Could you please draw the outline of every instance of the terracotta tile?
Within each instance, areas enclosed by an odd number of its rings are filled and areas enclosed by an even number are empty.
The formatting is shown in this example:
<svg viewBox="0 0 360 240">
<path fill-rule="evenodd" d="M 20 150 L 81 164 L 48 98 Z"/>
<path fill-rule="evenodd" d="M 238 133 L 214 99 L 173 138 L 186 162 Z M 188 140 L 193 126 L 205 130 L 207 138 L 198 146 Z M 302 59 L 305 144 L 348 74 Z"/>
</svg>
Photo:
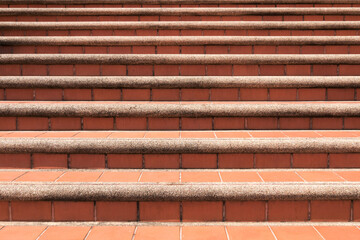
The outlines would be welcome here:
<svg viewBox="0 0 360 240">
<path fill-rule="evenodd" d="M 181 134 L 181 138 L 215 138 L 215 136 L 213 132 L 201 132 L 191 131 L 193 132 L 187 131 L 182 131 Z"/>
<path fill-rule="evenodd" d="M 227 168 L 241 169 L 242 168 L 253 168 L 254 166 L 254 158 L 253 154 L 241 154 L 235 153 L 237 154 L 231 154 L 221 153 L 219 154 L 218 155 L 218 162 L 219 166 L 218 166 L 220 169 Z"/>
<path fill-rule="evenodd" d="M 31 168 L 31 159 L 30 154 L 13 154 L 9 153 L 11 154 L 0 154 L 0 170 L 1 168 L 8 169 L 20 169 L 22 168 L 27 169 Z"/>
<path fill-rule="evenodd" d="M 310 154 L 303 153 L 305 154 L 299 153 L 294 153 L 293 156 L 293 167 L 296 168 L 327 168 L 327 166 L 328 158 L 327 160 L 328 154 L 324 154 L 308 153 Z"/>
<path fill-rule="evenodd" d="M 329 167 L 332 168 L 359 168 L 360 166 L 360 154 L 358 153 L 331 153 L 329 154 L 330 160 L 329 158 L 330 162 Z"/>
<path fill-rule="evenodd" d="M 82 202 L 60 201 L 54 201 L 53 205 L 54 219 L 56 221 L 94 221 L 94 202 Z"/>
<path fill-rule="evenodd" d="M 0 230 L 0 239 L 22 240 L 30 240 L 37 239 L 37 238 L 46 228 L 46 226 L 5 226 L 4 228 Z"/>
<path fill-rule="evenodd" d="M 234 171 L 230 172 L 220 172 L 223 182 L 263 182 L 257 173 L 258 172 L 251 172 L 237 171 Z"/>
<path fill-rule="evenodd" d="M 33 163 L 32 164 L 32 168 L 35 169 L 53 169 L 68 168 L 67 155 L 68 154 L 50 154 L 34 153 L 32 156 Z"/>
<path fill-rule="evenodd" d="M 303 182 L 303 181 L 295 172 L 291 171 L 268 171 L 270 172 L 264 171 L 259 171 L 259 173 L 262 178 L 265 182 Z"/>
<path fill-rule="evenodd" d="M 356 240 L 360 239 L 360 229 L 354 226 L 315 226 L 315 227 L 323 237 L 327 240 L 336 240 L 341 239 L 352 240 Z"/>
<path fill-rule="evenodd" d="M 74 136 L 74 135 L 78 133 L 76 132 L 45 132 L 45 133 L 38 136 L 37 138 L 70 138 Z"/>
<path fill-rule="evenodd" d="M 72 137 L 76 138 L 108 138 L 106 137 L 110 136 L 111 132 L 101 132 L 94 131 L 90 132 L 80 132 Z"/>
<path fill-rule="evenodd" d="M 137 219 L 137 203 L 135 202 L 112 201 L 111 201 L 97 201 L 96 204 L 96 220 L 99 221 L 136 221 Z"/>
<path fill-rule="evenodd" d="M 248 132 L 241 132 L 243 131 L 235 132 L 226 132 L 216 131 L 215 133 L 218 138 L 251 138 L 251 137 Z"/>
<path fill-rule="evenodd" d="M 326 171 L 298 171 L 297 173 L 308 182 L 332 182 L 345 181 L 332 172 Z"/>
<path fill-rule="evenodd" d="M 221 182 L 218 172 L 190 172 L 182 171 L 181 174 L 181 181 L 182 183 L 189 182 Z"/>
<path fill-rule="evenodd" d="M 12 181 L 18 177 L 25 173 L 26 172 L 21 171 L 17 171 L 11 172 L 13 171 L 1 171 L 0 174 L 0 182 L 5 182 Z"/>
<path fill-rule="evenodd" d="M 289 221 L 307 221 L 308 219 L 308 201 L 277 201 L 273 200 L 275 201 L 268 201 L 268 221 L 282 221 L 280 222 Z"/>
<path fill-rule="evenodd" d="M 289 154 L 255 154 L 255 167 L 258 168 L 290 168 L 291 166 L 291 155 Z"/>
<path fill-rule="evenodd" d="M 338 172 L 334 172 L 337 174 L 348 181 L 359 181 L 360 183 L 360 171 L 336 171 Z"/>
<path fill-rule="evenodd" d="M 224 226 L 184 226 L 182 229 L 182 239 L 185 240 L 226 240 L 227 238 Z"/>
<path fill-rule="evenodd" d="M 277 240 L 289 240 L 287 239 L 296 240 L 301 240 L 308 239 L 317 240 L 315 239 L 323 240 L 321 237 L 312 226 L 272 226 L 271 228 L 276 236 Z"/>
<path fill-rule="evenodd" d="M 139 226 L 137 229 L 134 240 L 179 240 L 180 238 L 180 227 L 174 226 Z"/>
<path fill-rule="evenodd" d="M 191 168 L 202 169 L 206 168 L 209 169 L 213 168 L 217 168 L 217 158 L 216 154 L 182 154 L 182 168 Z"/>
<path fill-rule="evenodd" d="M 86 236 L 90 229 L 90 227 L 80 226 L 51 226 L 40 236 L 39 240 L 51 239 L 52 240 L 71 239 L 75 240 L 76 239 L 82 239 Z"/>
<path fill-rule="evenodd" d="M 145 133 L 145 138 L 178 138 L 180 137 L 180 133 L 177 131 L 150 131 Z"/>
<path fill-rule="evenodd" d="M 268 226 L 226 226 L 229 236 L 230 240 L 241 240 L 245 239 L 258 240 L 275 240 L 275 239 Z"/>
<path fill-rule="evenodd" d="M 266 202 L 264 201 L 226 201 L 225 205 L 226 209 L 225 211 L 226 213 L 226 221 L 264 221 L 266 220 Z"/>
<path fill-rule="evenodd" d="M 28 172 L 17 179 L 14 181 L 21 182 L 29 181 L 38 182 L 52 182 L 54 181 L 64 173 L 60 171 L 40 171 L 38 172 Z"/>
<path fill-rule="evenodd" d="M 11 204 L 11 212 L 12 220 L 17 221 L 51 221 L 51 202 L 49 201 L 12 201 Z"/>
<path fill-rule="evenodd" d="M 105 168 L 105 155 L 103 154 L 70 154 L 69 161 L 69 168 L 76 169 L 101 169 Z"/>
<path fill-rule="evenodd" d="M 97 180 L 100 176 L 102 172 L 85 172 L 76 171 L 72 172 L 68 172 L 66 173 L 57 180 L 56 182 L 96 182 Z"/>
<path fill-rule="evenodd" d="M 155 202 L 151 201 L 153 202 L 139 202 L 140 221 L 173 222 L 179 222 L 180 220 L 180 202 Z"/>
<path fill-rule="evenodd" d="M 163 172 L 157 171 L 159 172 L 155 172 L 151 171 L 153 172 L 143 172 L 141 178 L 140 177 L 140 182 L 179 182 L 180 177 L 180 173 L 178 172 Z"/>
<path fill-rule="evenodd" d="M 180 166 L 180 154 L 144 154 L 145 164 L 145 168 L 147 169 L 151 168 L 158 169 L 156 168 L 171 169 L 178 169 Z"/>
<path fill-rule="evenodd" d="M 9 221 L 10 219 L 10 215 L 9 202 L 7 201 L 0 201 L 0 221 Z M 0 230 L 2 228 L 1 224 L 0 226 Z"/>
<path fill-rule="evenodd" d="M 350 200 L 332 200 L 326 201 L 318 200 L 315 200 L 311 201 L 311 221 L 349 221 L 351 213 L 350 212 L 350 204 L 351 204 Z"/>
<path fill-rule="evenodd" d="M 131 240 L 132 238 L 135 227 L 133 226 L 96 226 L 92 228 L 90 233 L 86 239 L 87 240 L 96 240 L 100 239 L 113 240 L 118 240 L 121 235 L 121 240 Z"/>
<path fill-rule="evenodd" d="M 142 168 L 142 154 L 108 154 L 107 156 L 108 164 L 108 168 L 131 168 L 133 169 L 138 168 Z"/>
<path fill-rule="evenodd" d="M 99 179 L 97 182 L 137 182 L 139 178 L 140 174 L 140 171 L 136 171 L 126 172 L 122 171 L 120 172 L 104 172 L 104 173 Z"/>
<path fill-rule="evenodd" d="M 287 137 L 284 133 L 275 131 L 249 131 L 250 135 L 255 138 L 283 138 Z"/>
<path fill-rule="evenodd" d="M 145 132 L 140 132 L 134 131 L 132 132 L 114 132 L 109 136 L 107 137 L 110 138 L 143 138 L 145 134 Z"/>
</svg>

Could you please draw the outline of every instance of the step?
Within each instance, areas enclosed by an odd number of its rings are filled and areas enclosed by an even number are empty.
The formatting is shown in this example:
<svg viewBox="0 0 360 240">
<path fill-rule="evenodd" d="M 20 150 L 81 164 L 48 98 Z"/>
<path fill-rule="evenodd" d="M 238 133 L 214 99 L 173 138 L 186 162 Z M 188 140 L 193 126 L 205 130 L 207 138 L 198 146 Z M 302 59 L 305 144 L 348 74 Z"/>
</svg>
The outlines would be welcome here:
<svg viewBox="0 0 360 240">
<path fill-rule="evenodd" d="M 238 221 L 336 221 L 343 222 L 356 221 L 360 220 L 359 181 L 359 170 L 352 170 L 324 171 L 312 170 L 286 171 L 272 170 L 252 172 L 234 171 L 227 172 L 187 171 L 165 171 L 161 172 L 147 171 L 108 171 L 104 172 L 92 171 L 47 171 L 38 170 L 29 172 L 15 171 L 0 171 L 0 176 L 3 180 L 0 190 L 1 204 L 3 210 L 3 220 L 8 221 L 163 221 L 167 222 Z M 252 175 L 252 182 L 248 182 Z"/>
<path fill-rule="evenodd" d="M 359 35 L 360 21 L 291 21 L 287 22 L 279 21 L 253 21 L 249 22 L 243 21 L 210 21 L 206 22 L 196 21 L 180 21 L 182 22 L 166 21 L 132 22 L 119 22 L 115 21 L 99 22 L 71 22 L 0 22 L 0 29 L 3 36 L 9 36 L 13 35 L 24 36 L 24 35 L 31 36 L 64 35 L 77 36 L 96 35 L 133 36 L 137 35 L 144 36 L 169 35 L 169 30 L 177 30 L 171 31 L 171 35 L 178 35 L 181 33 L 182 36 L 206 35 L 251 36 L 257 35 L 266 36 L 275 34 L 275 36 L 290 35 L 298 35 L 302 36 L 315 35 L 323 36 L 324 34 L 354 36 Z M 328 30 L 325 32 L 318 30 Z"/>
<path fill-rule="evenodd" d="M 0 168 L 96 168 L 100 169 L 109 168 L 165 168 L 169 169 L 190 168 L 233 168 L 349 168 L 356 168 L 360 167 L 359 131 L 219 131 L 214 132 L 206 131 L 191 132 L 187 131 L 157 132 L 131 131 L 81 132 L 77 131 L 63 132 L 29 131 L 25 132 L 1 132 L 0 145 Z"/>
<path fill-rule="evenodd" d="M 0 57 L 0 64 L 6 66 L 0 69 L 0 75 L 6 75 L 17 76 L 22 75 L 26 76 L 31 75 L 39 76 L 50 75 L 88 75 L 97 76 L 105 75 L 154 76 L 174 75 L 191 76 L 214 76 L 218 75 L 225 76 L 238 76 L 255 75 L 268 76 L 297 75 L 308 76 L 312 75 L 317 76 L 327 75 L 334 76 L 353 76 L 360 75 L 358 65 L 360 62 L 360 58 L 358 54 L 311 54 L 307 55 L 285 54 L 259 54 L 255 55 L 249 54 L 235 54 L 231 55 L 215 54 L 200 55 L 198 54 L 150 54 L 2 54 Z M 48 65 L 52 66 L 48 70 Z"/>
<path fill-rule="evenodd" d="M 176 240 L 199 240 L 206 239 L 229 240 L 251 239 L 258 240 L 285 240 L 290 238 L 295 240 L 308 239 L 313 239 L 334 240 L 343 238 L 350 240 L 357 240 L 359 237 L 359 225 L 354 223 L 346 224 L 337 222 L 333 223 L 320 223 L 316 222 L 303 224 L 283 223 L 270 223 L 262 224 L 250 223 L 228 224 L 224 223 L 214 224 L 200 223 L 202 224 L 184 223 L 180 224 L 176 223 L 171 224 L 151 223 L 114 223 L 110 224 L 84 223 L 73 225 L 66 223 L 53 223 L 49 222 L 43 223 L 38 222 L 34 223 L 6 223 L 0 231 L 0 236 L 5 239 L 10 239 L 33 240 L 37 239 L 42 240 L 47 239 L 52 240 L 59 239 L 60 235 L 70 239 L 83 239 L 90 240 L 105 239 L 144 240 L 152 239 L 165 240 L 171 239 Z"/>
<path fill-rule="evenodd" d="M 25 100 L 48 101 L 133 101 L 248 101 L 354 101 L 359 100 L 360 76 L 343 76 L 339 77 L 329 76 L 314 76 L 310 77 L 302 76 L 199 76 L 195 77 L 183 76 L 104 76 L 0 76 L 0 100 Z"/>
<path fill-rule="evenodd" d="M 282 130 L 291 129 L 315 130 L 328 129 L 346 130 L 359 129 L 359 104 L 355 102 L 342 101 L 338 102 L 247 102 L 169 102 L 113 102 L 109 101 L 105 102 L 88 102 L 84 101 L 78 102 L 69 101 L 65 102 L 44 102 L 40 101 L 32 102 L 16 102 L 6 101 L 0 103 L 0 109 L 2 126 L 0 130 L 213 130 L 227 129 L 236 130 L 243 129 L 254 130 L 259 129 L 263 130 L 278 129 Z"/>
<path fill-rule="evenodd" d="M 241 38 L 232 36 L 200 36 L 196 38 L 187 36 L 145 36 L 141 37 L 137 36 L 129 37 L 110 36 L 72 37 L 38 37 L 0 37 L 0 52 L 17 54 L 24 53 L 38 53 L 55 54 L 60 53 L 65 54 L 88 53 L 120 53 L 135 54 L 139 53 L 144 54 L 243 54 L 267 54 L 271 53 L 278 54 L 355 54 L 359 52 L 360 38 L 356 36 L 310 36 L 306 37 L 296 36 L 286 36 L 280 37 L 268 36 L 253 37 L 245 36 Z"/>
</svg>

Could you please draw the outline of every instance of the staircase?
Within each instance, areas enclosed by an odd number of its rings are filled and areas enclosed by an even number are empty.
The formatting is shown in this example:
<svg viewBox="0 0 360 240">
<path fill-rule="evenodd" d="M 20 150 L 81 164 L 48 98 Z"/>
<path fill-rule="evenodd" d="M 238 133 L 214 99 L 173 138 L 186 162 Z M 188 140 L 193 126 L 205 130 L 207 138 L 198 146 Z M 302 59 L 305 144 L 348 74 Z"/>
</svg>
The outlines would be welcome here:
<svg viewBox="0 0 360 240">
<path fill-rule="evenodd" d="M 42 240 L 69 239 L 176 240 L 214 239 L 218 240 L 257 239 L 281 240 L 286 239 L 360 239 L 360 102 L 360 2 L 355 0 L 72 0 L 0 0 L 0 239 Z"/>
</svg>

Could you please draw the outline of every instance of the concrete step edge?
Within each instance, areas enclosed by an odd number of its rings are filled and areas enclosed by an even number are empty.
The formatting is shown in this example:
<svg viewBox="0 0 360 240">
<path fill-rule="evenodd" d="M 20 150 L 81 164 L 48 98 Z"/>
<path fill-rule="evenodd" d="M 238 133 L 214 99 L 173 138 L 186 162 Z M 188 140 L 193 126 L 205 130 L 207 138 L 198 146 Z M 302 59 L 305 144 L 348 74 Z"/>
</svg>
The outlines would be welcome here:
<svg viewBox="0 0 360 240">
<path fill-rule="evenodd" d="M 159 154 L 166 153 L 255 153 L 353 153 L 360 152 L 360 138 L 348 138 L 259 138 L 255 139 L 237 138 L 209 139 L 203 138 L 175 139 L 149 139 L 137 138 L 133 139 L 127 138 L 31 138 L 0 138 L 0 153 L 80 153 L 91 154 L 100 153 L 104 154 L 117 153 L 155 153 Z"/>
<path fill-rule="evenodd" d="M 360 199 L 360 185 L 344 183 L 342 184 L 254 184 L 214 184 L 210 183 L 198 184 L 112 184 L 65 183 L 40 184 L 32 183 L 33 184 L 10 183 L 12 184 L 0 183 L 0 200 L 45 201 L 55 200 L 60 201 L 97 201 L 101 200 L 106 201 L 203 201 L 236 200 L 356 200 Z"/>
<path fill-rule="evenodd" d="M 0 22 L 0 29 L 23 30 L 95 30 L 100 29 L 104 30 L 109 29 L 113 30 L 116 29 L 120 30 L 139 29 L 164 29 L 168 30 L 177 29 L 220 30 L 235 30 L 254 29 L 258 30 L 265 29 L 274 29 L 297 30 L 307 29 L 308 30 L 325 29 L 336 30 L 358 30 L 360 27 L 360 21 L 290 21 L 286 22 L 280 21 L 212 21 L 176 21 L 136 22 L 116 22 L 112 21 L 100 22 L 78 22 Z"/>
<path fill-rule="evenodd" d="M 315 45 L 360 45 L 360 36 L 253 36 L 243 36 L 240 38 L 237 36 L 198 36 L 195 38 L 191 36 L 132 36 L 128 37 L 124 36 L 94 36 L 72 37 L 50 37 L 28 36 L 26 37 L 0 37 L 0 45 L 5 46 L 18 45 L 22 46 L 27 45 L 52 46 L 56 45 L 67 46 L 135 46 L 139 45 L 144 46 L 186 46 L 209 45 L 234 45 L 238 46 L 245 45 L 281 45 L 292 46 Z"/>
<path fill-rule="evenodd" d="M 48 65 L 61 64 L 100 64 L 104 65 L 108 64 L 139 65 L 153 65 L 157 64 L 162 65 L 231 65 L 236 64 L 241 65 L 252 64 L 266 64 L 271 65 L 286 64 L 291 65 L 316 64 L 321 65 L 346 64 L 360 64 L 360 54 L 311 54 L 307 55 L 293 54 L 236 54 L 232 55 L 214 54 L 127 54 L 2 54 L 0 57 L 0 64 L 44 64 Z"/>
<path fill-rule="evenodd" d="M 0 88 L 104 88 L 108 89 L 119 88 L 162 88 L 166 89 L 183 88 L 275 88 L 356 88 L 360 87 L 360 76 L 313 76 L 309 77 L 305 76 L 245 76 L 188 76 L 129 76 L 109 77 L 99 76 L 101 77 L 91 76 L 47 76 L 0 76 Z"/>
</svg>

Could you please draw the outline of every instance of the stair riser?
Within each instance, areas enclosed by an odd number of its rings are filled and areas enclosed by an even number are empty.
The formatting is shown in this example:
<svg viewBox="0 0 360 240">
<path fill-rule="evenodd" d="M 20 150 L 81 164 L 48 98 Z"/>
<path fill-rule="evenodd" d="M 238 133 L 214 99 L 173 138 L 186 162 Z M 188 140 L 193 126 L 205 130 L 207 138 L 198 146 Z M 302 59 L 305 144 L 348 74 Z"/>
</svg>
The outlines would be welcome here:
<svg viewBox="0 0 360 240">
<path fill-rule="evenodd" d="M 312 153 L 304 154 L 298 153 L 286 154 L 282 153 L 274 154 L 259 153 L 251 154 L 222 154 L 224 153 L 216 154 L 62 154 L 26 153 L 10 154 L 0 154 L 0 167 L 6 169 L 18 168 L 25 169 L 99 169 L 178 169 L 253 169 L 276 168 L 356 168 L 360 167 L 360 153 Z"/>
<path fill-rule="evenodd" d="M 214 88 L 210 89 L 204 88 L 198 89 L 194 88 L 190 89 L 127 89 L 73 89 L 69 88 L 61 89 L 40 89 L 24 88 L 18 89 L 6 88 L 0 90 L 0 100 L 11 100 L 58 101 L 355 101 L 360 100 L 360 88 L 304 88 L 300 89 L 294 88 L 285 89 L 271 88 Z"/>
<path fill-rule="evenodd" d="M 0 130 L 3 131 L 53 131 L 76 130 L 349 130 L 360 129 L 360 117 L 201 117 L 197 118 L 185 117 L 180 118 L 172 117 L 167 118 L 155 117 L 141 117 L 137 118 L 121 117 L 108 117 L 104 118 L 88 117 L 0 117 Z"/>
<path fill-rule="evenodd" d="M 271 201 L 203 201 L 165 202 L 138 202 L 98 201 L 76 202 L 70 201 L 66 202 L 62 201 L 13 201 L 9 202 L 5 201 L 0 202 L 0 220 L 7 221 L 125 221 L 190 222 L 232 221 L 236 222 L 247 221 L 261 222 L 268 221 L 286 221 L 290 222 L 319 221 L 329 221 L 348 222 L 360 220 L 360 201 L 356 200 L 336 200 L 332 201 L 320 200 L 298 201 Z"/>
</svg>

